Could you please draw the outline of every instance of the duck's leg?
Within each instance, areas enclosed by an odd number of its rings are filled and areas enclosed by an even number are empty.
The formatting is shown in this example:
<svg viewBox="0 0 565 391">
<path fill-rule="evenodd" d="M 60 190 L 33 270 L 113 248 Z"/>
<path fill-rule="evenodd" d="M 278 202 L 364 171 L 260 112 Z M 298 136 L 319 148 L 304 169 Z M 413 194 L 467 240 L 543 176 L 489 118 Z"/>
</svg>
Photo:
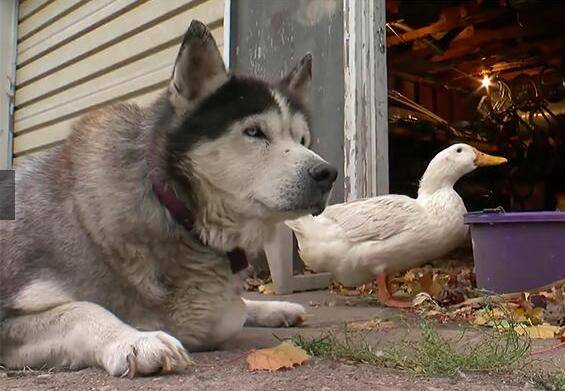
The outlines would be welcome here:
<svg viewBox="0 0 565 391">
<path fill-rule="evenodd" d="M 406 301 L 393 298 L 393 297 L 388 288 L 388 279 L 386 273 L 382 273 L 377 276 L 378 297 L 380 302 L 384 305 L 389 307 L 398 308 L 411 308 L 413 304 L 409 301 Z"/>
</svg>

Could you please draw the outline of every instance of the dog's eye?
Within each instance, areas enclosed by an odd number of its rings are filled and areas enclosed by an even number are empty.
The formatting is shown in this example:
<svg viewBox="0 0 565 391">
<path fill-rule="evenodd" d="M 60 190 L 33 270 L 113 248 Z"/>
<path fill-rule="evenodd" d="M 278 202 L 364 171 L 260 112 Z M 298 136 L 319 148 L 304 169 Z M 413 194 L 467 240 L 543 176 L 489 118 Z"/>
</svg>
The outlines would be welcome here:
<svg viewBox="0 0 565 391">
<path fill-rule="evenodd" d="M 244 134 L 250 137 L 257 138 L 266 138 L 266 137 L 262 130 L 258 127 L 249 127 L 244 130 Z"/>
<path fill-rule="evenodd" d="M 457 148 L 456 152 L 459 153 L 461 153 L 462 152 L 462 148 Z"/>
</svg>

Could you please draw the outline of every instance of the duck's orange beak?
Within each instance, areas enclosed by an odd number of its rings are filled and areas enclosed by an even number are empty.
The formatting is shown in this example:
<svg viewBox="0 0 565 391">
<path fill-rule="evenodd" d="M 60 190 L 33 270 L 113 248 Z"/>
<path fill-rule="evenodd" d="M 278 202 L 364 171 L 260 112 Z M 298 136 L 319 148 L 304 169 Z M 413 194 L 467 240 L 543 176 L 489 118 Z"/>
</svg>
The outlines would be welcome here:
<svg viewBox="0 0 565 391">
<path fill-rule="evenodd" d="M 507 159 L 503 157 L 489 155 L 478 150 L 474 148 L 475 156 L 474 162 L 477 167 L 494 166 L 503 164 L 507 163 Z"/>
</svg>

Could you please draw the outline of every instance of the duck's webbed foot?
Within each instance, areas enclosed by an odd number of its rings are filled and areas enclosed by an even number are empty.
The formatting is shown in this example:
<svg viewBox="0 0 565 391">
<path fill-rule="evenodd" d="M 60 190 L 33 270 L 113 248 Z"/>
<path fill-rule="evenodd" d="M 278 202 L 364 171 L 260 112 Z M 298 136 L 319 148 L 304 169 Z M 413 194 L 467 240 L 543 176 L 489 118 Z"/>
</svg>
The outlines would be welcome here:
<svg viewBox="0 0 565 391">
<path fill-rule="evenodd" d="M 411 308 L 412 306 L 411 301 L 397 299 L 393 297 L 388 288 L 388 277 L 386 273 L 382 273 L 377 276 L 378 296 L 379 300 L 383 305 L 394 308 Z"/>
</svg>

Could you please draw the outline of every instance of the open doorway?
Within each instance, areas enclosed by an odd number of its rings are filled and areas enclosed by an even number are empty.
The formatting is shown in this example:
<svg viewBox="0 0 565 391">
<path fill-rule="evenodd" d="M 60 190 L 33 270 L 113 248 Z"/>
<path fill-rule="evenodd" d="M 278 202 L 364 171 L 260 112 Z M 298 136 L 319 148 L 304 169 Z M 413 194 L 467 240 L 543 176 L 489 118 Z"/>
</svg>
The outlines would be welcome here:
<svg viewBox="0 0 565 391">
<path fill-rule="evenodd" d="M 455 142 L 466 142 L 488 153 L 494 153 L 508 158 L 509 164 L 503 167 L 477 171 L 461 180 L 456 186 L 470 211 L 502 206 L 508 211 L 565 210 L 565 86 L 564 75 L 565 31 L 562 24 L 565 19 L 565 3 L 556 1 L 514 0 L 453 0 L 426 2 L 399 0 L 387 0 L 387 48 L 389 99 L 389 133 L 390 193 L 416 194 L 419 179 L 431 158 L 444 147 Z"/>
</svg>

